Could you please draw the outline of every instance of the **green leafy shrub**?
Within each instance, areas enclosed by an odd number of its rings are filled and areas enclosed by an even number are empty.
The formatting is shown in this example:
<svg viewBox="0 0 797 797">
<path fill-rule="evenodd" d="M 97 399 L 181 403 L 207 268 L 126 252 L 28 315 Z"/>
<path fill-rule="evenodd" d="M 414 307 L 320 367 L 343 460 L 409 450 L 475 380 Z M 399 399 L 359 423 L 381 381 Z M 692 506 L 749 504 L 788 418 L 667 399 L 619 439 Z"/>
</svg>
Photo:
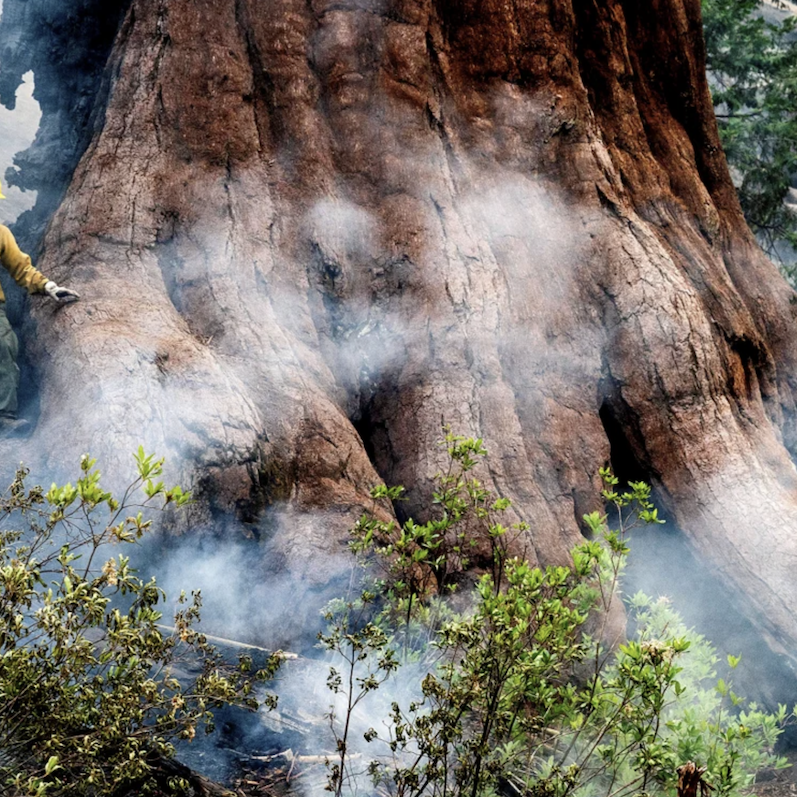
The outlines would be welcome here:
<svg viewBox="0 0 797 797">
<path fill-rule="evenodd" d="M 364 733 L 364 741 L 376 749 L 367 771 L 375 784 L 398 797 L 429 795 L 476 797 L 499 792 L 540 797 L 655 794 L 674 789 L 677 765 L 693 759 L 704 765 L 719 794 L 738 794 L 761 768 L 784 765 L 771 751 L 786 715 L 785 707 L 774 717 L 743 705 L 724 682 L 707 685 L 715 676 L 716 656 L 704 638 L 687 630 L 669 606 L 637 595 L 629 604 L 638 628 L 637 637 L 617 646 L 607 635 L 628 551 L 627 534 L 637 523 L 660 523 L 646 483 L 633 483 L 623 492 L 609 470 L 602 471 L 605 500 L 612 505 L 615 529 L 608 528 L 607 516 L 596 512 L 584 517 L 592 538 L 573 549 L 571 564 L 540 568 L 509 554 L 508 539 L 526 529 L 500 524 L 509 502 L 491 497 L 471 472 L 485 452 L 481 442 L 450 435 L 445 436 L 452 467 L 437 477 L 434 517 L 423 523 L 410 520 L 400 525 L 364 516 L 353 531 L 352 547 L 364 568 L 363 589 L 353 598 L 331 603 L 326 615 L 330 630 L 320 636 L 322 646 L 345 662 L 331 666 L 328 686 L 343 701 L 328 714 L 338 752 L 329 762 L 328 789 L 338 796 L 356 791 L 363 783 L 353 762 L 361 760 L 363 746 L 353 738 L 353 715 L 380 686 L 392 694 L 403 692 L 402 674 L 419 675 L 409 700 L 394 699 L 388 717 Z M 486 545 L 491 555 L 464 611 L 454 612 L 450 598 L 473 552 Z M 372 492 L 376 499 L 398 500 L 402 491 L 380 487 Z"/>
<path fill-rule="evenodd" d="M 775 744 L 788 718 L 786 705 L 781 705 L 775 713 L 766 712 L 734 693 L 730 680 L 716 677 L 720 660 L 713 646 L 701 635 L 685 626 L 666 598 L 653 601 L 641 592 L 628 599 L 629 611 L 637 627 L 637 637 L 644 645 L 669 636 L 679 636 L 690 639 L 689 653 L 680 659 L 679 688 L 678 699 L 664 707 L 661 720 L 666 726 L 664 733 L 679 763 L 689 760 L 699 761 L 708 768 L 717 795 L 737 794 L 747 790 L 755 783 L 755 774 L 763 769 L 778 769 L 788 766 L 787 759 L 774 755 Z M 727 670 L 732 673 L 740 664 L 740 657 L 726 655 Z"/>
<path fill-rule="evenodd" d="M 178 792 L 187 785 L 174 779 L 164 784 L 159 765 L 174 754 L 173 739 L 192 739 L 200 725 L 212 728 L 212 708 L 224 704 L 255 705 L 245 659 L 238 669 L 224 667 L 218 655 L 194 627 L 200 612 L 200 595 L 181 596 L 173 633 L 166 634 L 160 624 L 165 596 L 154 581 L 141 579 L 116 547 L 138 540 L 152 524 L 151 509 L 184 504 L 190 499 L 178 486 L 168 490 L 160 480 L 163 462 L 140 450 L 136 455 L 138 475 L 118 500 L 102 488 L 95 461 L 85 455 L 76 485 L 52 486 L 49 491 L 25 485 L 29 473 L 21 468 L 0 503 L 0 792 L 13 794 L 42 795 L 110 794 L 132 789 L 142 794 L 157 787 Z M 188 652 L 199 658 L 198 673 L 193 678 L 179 671 L 180 659 Z"/>
</svg>

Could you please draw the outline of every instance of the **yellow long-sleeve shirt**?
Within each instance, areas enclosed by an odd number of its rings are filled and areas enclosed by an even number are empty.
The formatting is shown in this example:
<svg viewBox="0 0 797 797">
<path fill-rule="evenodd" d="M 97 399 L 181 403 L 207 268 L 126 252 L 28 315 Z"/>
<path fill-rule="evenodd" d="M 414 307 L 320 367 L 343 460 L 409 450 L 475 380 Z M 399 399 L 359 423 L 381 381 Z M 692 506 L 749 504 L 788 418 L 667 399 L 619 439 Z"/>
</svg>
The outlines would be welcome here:
<svg viewBox="0 0 797 797">
<path fill-rule="evenodd" d="M 0 225 L 0 262 L 19 286 L 27 289 L 30 294 L 44 292 L 44 287 L 49 279 L 33 267 L 30 257 L 20 250 L 12 233 L 7 227 Z M 0 287 L 0 302 L 5 302 L 5 295 Z"/>
</svg>

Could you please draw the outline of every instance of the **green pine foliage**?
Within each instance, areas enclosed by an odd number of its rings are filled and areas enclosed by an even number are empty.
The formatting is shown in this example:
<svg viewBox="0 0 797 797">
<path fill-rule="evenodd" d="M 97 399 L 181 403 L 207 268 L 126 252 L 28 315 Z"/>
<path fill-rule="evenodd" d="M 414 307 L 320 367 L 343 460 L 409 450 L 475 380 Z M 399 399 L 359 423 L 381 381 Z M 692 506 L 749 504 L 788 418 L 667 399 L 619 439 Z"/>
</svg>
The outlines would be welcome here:
<svg viewBox="0 0 797 797">
<path fill-rule="evenodd" d="M 797 250 L 797 216 L 783 204 L 791 181 L 797 173 L 797 39 L 794 16 L 777 25 L 766 21 L 760 16 L 761 0 L 702 0 L 709 77 L 722 143 L 732 171 L 746 219 L 767 253 L 781 265 L 787 277 L 794 281 L 795 266 L 793 250 Z"/>
</svg>

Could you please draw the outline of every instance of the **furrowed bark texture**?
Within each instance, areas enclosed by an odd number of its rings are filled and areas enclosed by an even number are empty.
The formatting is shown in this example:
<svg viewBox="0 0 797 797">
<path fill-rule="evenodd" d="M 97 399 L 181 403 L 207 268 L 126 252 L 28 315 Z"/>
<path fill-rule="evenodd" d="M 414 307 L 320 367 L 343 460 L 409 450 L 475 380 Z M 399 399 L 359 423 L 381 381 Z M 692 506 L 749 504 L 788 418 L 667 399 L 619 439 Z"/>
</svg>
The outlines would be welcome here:
<svg viewBox="0 0 797 797">
<path fill-rule="evenodd" d="M 699 553 L 738 588 L 774 643 L 797 642 L 797 482 L 795 471 L 795 296 L 750 239 L 718 141 L 706 79 L 698 0 L 160 0 L 132 0 L 124 11 L 103 77 L 96 79 L 91 137 L 44 239 L 41 270 L 82 292 L 82 302 L 57 310 L 34 298 L 25 338 L 39 370 L 41 413 L 26 456 L 40 450 L 55 470 L 86 449 L 108 461 L 122 460 L 140 442 L 169 456 L 198 490 L 200 512 L 236 515 L 268 539 L 269 559 L 321 588 L 337 569 L 347 526 L 369 503 L 368 488 L 379 479 L 410 486 L 407 511 L 422 509 L 444 454 L 437 445 L 443 421 L 462 434 L 482 436 L 490 454 L 484 478 L 531 527 L 521 545 L 531 560 L 560 563 L 580 537 L 580 515 L 600 506 L 596 470 L 620 450 L 630 472 L 648 477 Z M 26 20 L 8 16 L 23 0 L 4 0 L 3 53 L 26 47 Z M 3 456 L 19 460 L 19 445 L 4 443 Z"/>
</svg>

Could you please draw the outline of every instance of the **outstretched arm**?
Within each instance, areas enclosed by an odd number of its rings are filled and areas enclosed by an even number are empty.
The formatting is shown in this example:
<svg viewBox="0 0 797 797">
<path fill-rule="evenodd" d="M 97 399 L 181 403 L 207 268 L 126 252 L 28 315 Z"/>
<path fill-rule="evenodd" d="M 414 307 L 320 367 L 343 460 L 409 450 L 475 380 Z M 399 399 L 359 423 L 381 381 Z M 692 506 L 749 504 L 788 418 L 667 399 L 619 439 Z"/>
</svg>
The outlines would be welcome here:
<svg viewBox="0 0 797 797">
<path fill-rule="evenodd" d="M 13 235 L 7 227 L 0 225 L 0 260 L 9 273 L 16 282 L 30 293 L 45 293 L 57 301 L 62 302 L 76 301 L 80 296 L 74 291 L 60 287 L 54 282 L 50 280 L 34 267 L 29 256 L 20 250 Z"/>
</svg>

